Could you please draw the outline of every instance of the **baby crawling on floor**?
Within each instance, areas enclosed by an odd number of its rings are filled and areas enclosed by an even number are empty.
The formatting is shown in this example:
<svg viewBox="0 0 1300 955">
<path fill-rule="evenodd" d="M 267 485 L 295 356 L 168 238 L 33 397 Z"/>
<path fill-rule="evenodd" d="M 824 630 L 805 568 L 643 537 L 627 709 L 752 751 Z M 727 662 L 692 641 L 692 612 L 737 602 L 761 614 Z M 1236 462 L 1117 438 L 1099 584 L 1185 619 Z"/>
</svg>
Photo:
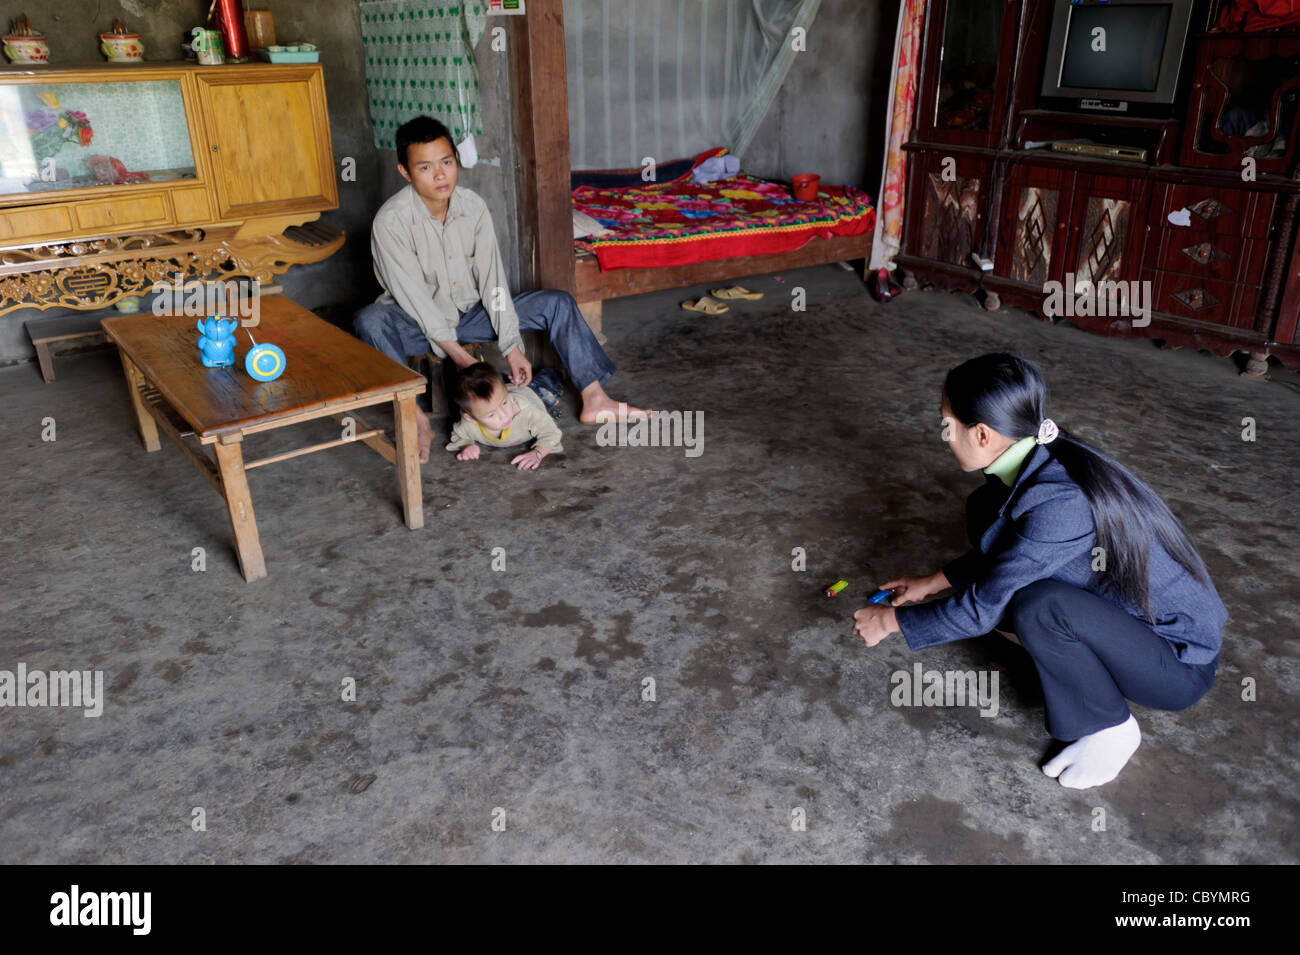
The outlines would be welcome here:
<svg viewBox="0 0 1300 955">
<path fill-rule="evenodd" d="M 548 454 L 562 452 L 562 435 L 541 399 L 532 389 L 504 383 L 500 372 L 484 361 L 463 368 L 453 385 L 452 396 L 461 409 L 463 415 L 454 426 L 446 450 L 456 452 L 459 461 L 470 461 L 480 457 L 480 446 L 503 448 L 523 446 L 532 443 L 531 448 L 510 461 L 520 470 L 537 469 Z"/>
</svg>

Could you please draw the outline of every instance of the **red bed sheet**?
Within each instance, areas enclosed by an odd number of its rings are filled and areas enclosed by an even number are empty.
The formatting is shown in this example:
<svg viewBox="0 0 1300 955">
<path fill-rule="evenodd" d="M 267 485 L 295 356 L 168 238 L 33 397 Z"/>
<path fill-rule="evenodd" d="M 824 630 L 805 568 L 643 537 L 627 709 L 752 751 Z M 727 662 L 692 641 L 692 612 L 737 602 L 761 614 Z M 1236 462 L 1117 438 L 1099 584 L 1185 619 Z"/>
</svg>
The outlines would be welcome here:
<svg viewBox="0 0 1300 955">
<path fill-rule="evenodd" d="M 573 190 L 573 208 L 594 218 L 614 234 L 574 240 L 577 247 L 594 253 L 602 271 L 615 268 L 670 266 L 751 255 L 778 253 L 798 249 L 817 237 L 860 235 L 874 229 L 876 212 L 868 195 L 848 186 L 823 186 L 816 201 L 797 202 L 786 185 L 744 175 L 697 185 L 687 179 L 632 187 L 598 189 L 584 186 Z"/>
</svg>

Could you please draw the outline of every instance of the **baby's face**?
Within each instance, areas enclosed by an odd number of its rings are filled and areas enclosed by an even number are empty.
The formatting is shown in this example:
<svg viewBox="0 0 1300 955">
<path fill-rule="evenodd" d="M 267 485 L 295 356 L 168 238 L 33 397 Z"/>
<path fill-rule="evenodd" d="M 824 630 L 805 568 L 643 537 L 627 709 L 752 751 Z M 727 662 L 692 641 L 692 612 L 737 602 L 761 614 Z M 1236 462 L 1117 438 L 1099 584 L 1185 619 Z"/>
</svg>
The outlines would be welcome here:
<svg viewBox="0 0 1300 955">
<path fill-rule="evenodd" d="M 469 404 L 468 412 L 473 419 L 489 430 L 499 432 L 509 427 L 513 418 L 519 411 L 517 404 L 502 384 L 498 383 L 491 398 L 486 400 L 472 400 Z"/>
</svg>

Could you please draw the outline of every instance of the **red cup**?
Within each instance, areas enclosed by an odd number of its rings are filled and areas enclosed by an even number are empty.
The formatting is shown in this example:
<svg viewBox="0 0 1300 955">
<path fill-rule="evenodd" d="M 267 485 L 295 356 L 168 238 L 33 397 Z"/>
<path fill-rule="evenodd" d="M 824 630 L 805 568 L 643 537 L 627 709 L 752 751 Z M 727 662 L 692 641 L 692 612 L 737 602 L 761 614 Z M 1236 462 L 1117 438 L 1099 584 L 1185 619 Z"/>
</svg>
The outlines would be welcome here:
<svg viewBox="0 0 1300 955">
<path fill-rule="evenodd" d="M 818 195 L 820 183 L 820 177 L 815 174 L 802 174 L 793 176 L 792 183 L 792 194 L 795 199 L 801 201 L 815 201 Z"/>
</svg>

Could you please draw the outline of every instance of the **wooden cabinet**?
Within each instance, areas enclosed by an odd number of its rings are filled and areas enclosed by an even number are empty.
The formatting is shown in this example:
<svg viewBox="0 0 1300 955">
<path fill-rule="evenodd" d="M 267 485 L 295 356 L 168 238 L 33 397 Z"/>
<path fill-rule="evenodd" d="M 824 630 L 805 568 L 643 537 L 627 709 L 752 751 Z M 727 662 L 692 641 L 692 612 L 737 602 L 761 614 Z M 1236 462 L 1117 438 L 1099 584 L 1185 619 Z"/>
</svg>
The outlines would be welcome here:
<svg viewBox="0 0 1300 955">
<path fill-rule="evenodd" d="M 912 130 L 904 147 L 908 156 L 907 197 L 901 255 L 905 288 L 926 282 L 961 291 L 982 291 L 989 309 L 1006 302 L 1042 312 L 1054 294 L 1122 282 L 1152 309 L 1144 322 L 1133 312 L 1074 311 L 1068 320 L 1101 334 L 1141 335 L 1225 355 L 1240 350 L 1276 356 L 1290 367 L 1300 367 L 1300 129 L 1300 32 L 1192 34 L 1184 63 L 1188 82 L 1168 109 L 1084 114 L 1040 97 L 1052 0 L 937 0 L 927 5 Z M 1076 153 L 1045 148 L 1058 141 L 1073 142 Z M 992 270 L 982 271 L 970 253 L 992 260 Z"/>
<path fill-rule="evenodd" d="M 100 308 L 177 273 L 245 275 L 264 281 L 294 264 L 321 260 L 343 244 L 342 230 L 308 224 L 339 204 L 322 70 L 318 64 L 197 66 L 179 62 L 85 67 L 42 65 L 0 69 L 0 268 L 0 314 L 19 307 Z"/>
<path fill-rule="evenodd" d="M 214 191 L 220 216 L 235 217 L 337 207 L 337 191 L 332 154 L 328 147 L 328 123 L 321 72 L 317 69 L 295 75 L 278 74 L 252 77 L 220 72 L 209 73 L 196 77 L 205 135 L 210 152 Z M 325 130 L 326 139 L 322 150 L 317 131 Z M 263 135 L 249 136 L 249 129 L 263 130 Z"/>
</svg>

